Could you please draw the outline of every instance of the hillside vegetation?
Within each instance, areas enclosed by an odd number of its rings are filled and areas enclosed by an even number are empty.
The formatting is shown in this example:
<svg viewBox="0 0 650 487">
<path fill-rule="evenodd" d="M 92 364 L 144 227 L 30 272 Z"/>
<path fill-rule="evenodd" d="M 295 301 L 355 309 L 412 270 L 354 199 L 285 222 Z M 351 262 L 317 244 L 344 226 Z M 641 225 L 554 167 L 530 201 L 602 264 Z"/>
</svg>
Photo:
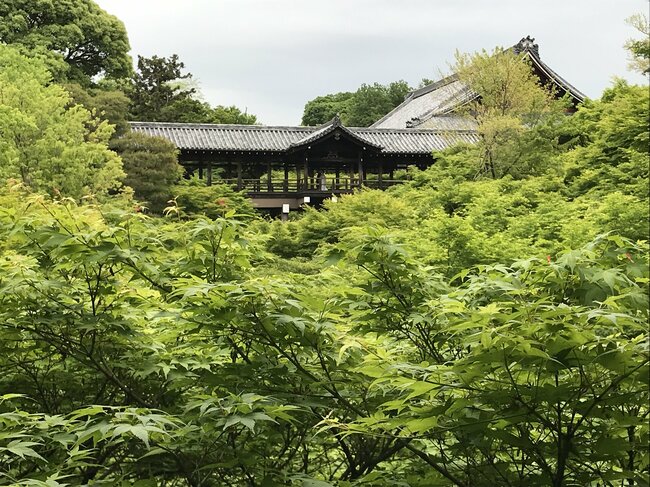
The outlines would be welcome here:
<svg viewBox="0 0 650 487">
<path fill-rule="evenodd" d="M 27 486 L 355 487 L 642 486 L 649 485 L 648 388 L 648 89 L 618 81 L 597 100 L 589 100 L 570 118 L 550 109 L 534 125 L 517 114 L 489 118 L 479 145 L 448 148 L 427 171 L 407 170 L 402 184 L 384 192 L 365 189 L 318 209 L 308 208 L 284 224 L 255 213 L 244 196 L 222 186 L 204 187 L 196 179 L 177 184 L 179 169 L 169 144 L 127 136 L 109 144 L 114 125 L 78 103 L 52 79 L 46 63 L 11 46 L 0 47 L 0 485 Z M 45 60 L 61 67 L 58 56 Z"/>
</svg>

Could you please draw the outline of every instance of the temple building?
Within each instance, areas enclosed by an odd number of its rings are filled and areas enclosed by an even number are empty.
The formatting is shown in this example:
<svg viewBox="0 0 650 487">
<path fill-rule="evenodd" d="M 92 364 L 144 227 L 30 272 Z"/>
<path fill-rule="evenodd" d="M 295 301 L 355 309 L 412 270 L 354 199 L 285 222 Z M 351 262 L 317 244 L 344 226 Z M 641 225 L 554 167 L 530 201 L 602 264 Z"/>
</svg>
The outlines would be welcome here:
<svg viewBox="0 0 650 487">
<path fill-rule="evenodd" d="M 414 165 L 423 169 L 434 163 L 432 153 L 461 142 L 472 143 L 478 141 L 476 131 L 468 130 L 447 131 L 424 129 L 349 128 L 342 125 L 339 118 L 335 118 L 321 127 L 135 122 L 130 123 L 132 131 L 169 139 L 179 150 L 179 161 L 189 173 L 196 173 L 210 185 L 216 180 L 246 191 L 258 208 L 279 208 L 287 204 L 292 210 L 307 202 L 317 203 L 333 195 L 351 192 L 356 188 L 367 187 L 382 189 L 400 182 L 394 179 L 394 171 Z"/>
<path fill-rule="evenodd" d="M 375 128 L 411 128 L 445 130 L 471 130 L 475 129 L 474 121 L 457 113 L 459 108 L 467 103 L 478 99 L 480 96 L 459 80 L 457 75 L 453 74 L 436 82 L 409 93 L 402 103 L 371 126 Z M 534 73 L 539 79 L 541 86 L 551 86 L 559 99 L 568 94 L 574 108 L 585 99 L 585 95 L 560 76 L 541 60 L 539 53 L 539 45 L 528 35 L 511 48 L 516 54 L 520 54 L 529 61 Z"/>
<path fill-rule="evenodd" d="M 415 91 L 411 92 L 399 106 L 368 128 L 344 127 L 338 117 L 319 127 L 205 124 L 151 122 L 130 122 L 133 131 L 169 139 L 179 150 L 179 161 L 189 174 L 197 174 L 209 185 L 218 180 L 248 193 L 256 207 L 288 211 L 308 202 L 317 204 L 327 198 L 363 187 L 382 189 L 401 182 L 394 177 L 395 171 L 413 165 L 424 169 L 435 162 L 435 153 L 458 143 L 476 143 L 478 139 L 475 122 L 459 113 L 458 108 L 480 97 L 460 81 L 455 74 Z M 525 37 L 511 49 L 527 58 L 542 84 L 554 86 L 558 98 L 568 94 L 574 107 L 586 97 L 561 77 L 540 59 L 538 46 L 531 37 Z"/>
</svg>

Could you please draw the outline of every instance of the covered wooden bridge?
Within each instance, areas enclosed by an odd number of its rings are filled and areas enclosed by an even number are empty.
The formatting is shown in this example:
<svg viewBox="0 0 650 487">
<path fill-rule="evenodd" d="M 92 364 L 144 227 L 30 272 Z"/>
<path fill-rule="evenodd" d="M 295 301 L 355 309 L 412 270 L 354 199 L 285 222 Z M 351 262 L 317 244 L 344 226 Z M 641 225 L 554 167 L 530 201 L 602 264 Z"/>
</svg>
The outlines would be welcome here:
<svg viewBox="0 0 650 487">
<path fill-rule="evenodd" d="M 453 130 L 423 129 L 347 128 L 336 117 L 321 127 L 202 124 L 147 122 L 130 122 L 133 131 L 166 138 L 176 145 L 180 152 L 179 160 L 189 173 L 197 173 L 209 185 L 218 180 L 247 192 L 258 208 L 280 208 L 285 204 L 294 209 L 306 201 L 318 202 L 333 195 L 350 192 L 363 186 L 382 189 L 397 183 L 393 171 L 413 165 L 423 168 L 433 164 L 433 153 L 460 142 L 474 143 L 477 139 L 476 131 L 466 128 Z"/>
</svg>

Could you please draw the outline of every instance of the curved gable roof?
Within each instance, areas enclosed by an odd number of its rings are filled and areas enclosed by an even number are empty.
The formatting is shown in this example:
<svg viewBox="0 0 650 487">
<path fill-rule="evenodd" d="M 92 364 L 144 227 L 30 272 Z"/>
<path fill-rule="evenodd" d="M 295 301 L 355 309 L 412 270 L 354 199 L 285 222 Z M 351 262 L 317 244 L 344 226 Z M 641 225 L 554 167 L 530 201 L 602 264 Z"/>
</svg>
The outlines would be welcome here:
<svg viewBox="0 0 650 487">
<path fill-rule="evenodd" d="M 310 134 L 305 135 L 304 137 L 290 144 L 289 149 L 297 149 L 314 143 L 324 138 L 338 129 L 341 132 L 347 135 L 352 140 L 363 146 L 369 146 L 376 149 L 381 150 L 382 146 L 361 137 L 349 129 L 342 125 L 339 116 L 337 115 L 329 122 L 323 125 Z"/>
</svg>

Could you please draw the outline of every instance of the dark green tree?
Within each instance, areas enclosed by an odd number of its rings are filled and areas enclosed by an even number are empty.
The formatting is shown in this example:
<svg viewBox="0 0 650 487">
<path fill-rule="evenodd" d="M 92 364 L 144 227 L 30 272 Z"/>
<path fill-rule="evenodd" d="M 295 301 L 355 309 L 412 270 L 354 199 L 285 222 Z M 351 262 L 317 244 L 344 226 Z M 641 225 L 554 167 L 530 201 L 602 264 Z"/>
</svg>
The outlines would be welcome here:
<svg viewBox="0 0 650 487">
<path fill-rule="evenodd" d="M 131 116 L 133 120 L 152 121 L 178 121 L 171 115 L 178 113 L 190 117 L 190 112 L 187 108 L 192 108 L 191 114 L 204 111 L 205 107 L 199 102 L 191 98 L 196 92 L 196 88 L 185 86 L 178 81 L 191 80 L 191 73 L 183 73 L 184 63 L 180 61 L 177 55 L 173 54 L 170 58 L 155 56 L 149 58 L 138 56 L 137 70 L 132 79 L 132 87 L 130 92 L 131 104 Z M 180 109 L 170 113 L 170 107 L 176 104 L 182 104 Z M 167 108 L 166 114 L 162 111 Z"/>
<path fill-rule="evenodd" d="M 405 81 L 401 80 L 385 85 L 377 83 L 370 85 L 363 84 L 355 93 L 350 105 L 346 123 L 351 126 L 367 127 L 385 115 L 402 102 L 411 89 Z"/>
<path fill-rule="evenodd" d="M 77 83 L 69 83 L 64 85 L 72 98 L 74 104 L 82 105 L 93 113 L 98 122 L 106 121 L 115 127 L 114 137 L 122 136 L 128 129 L 128 112 L 130 100 L 126 95 L 119 87 L 109 83 L 101 82 L 93 87 L 85 87 Z"/>
<path fill-rule="evenodd" d="M 132 132 L 112 142 L 111 148 L 121 156 L 126 174 L 124 184 L 133 188 L 136 198 L 142 200 L 150 211 L 160 215 L 172 197 L 171 187 L 182 177 L 183 170 L 177 159 L 177 150 L 174 145 L 164 138 L 152 137 Z"/>
<path fill-rule="evenodd" d="M 91 0 L 3 0 L 0 4 L 0 43 L 13 44 L 19 46 L 22 52 L 29 55 L 43 58 L 56 80 L 71 80 L 88 84 L 93 76 L 100 75 L 116 78 L 127 77 L 132 71 L 131 59 L 128 53 L 130 47 L 125 27 L 119 19 L 107 13 Z"/>
<path fill-rule="evenodd" d="M 371 85 L 364 84 L 355 92 L 342 92 L 318 97 L 308 102 L 305 106 L 302 119 L 302 125 L 319 125 L 325 123 L 338 114 L 345 125 L 364 127 L 370 125 L 385 115 L 402 102 L 411 89 L 405 81 L 398 81 L 385 85 L 375 83 Z"/>
<path fill-rule="evenodd" d="M 333 118 L 338 114 L 342 120 L 346 120 L 350 102 L 354 95 L 352 92 L 341 92 L 339 93 L 316 97 L 315 99 L 311 100 L 305 105 L 301 124 L 307 126 L 315 126 L 324 124 Z"/>
<path fill-rule="evenodd" d="M 175 54 L 168 58 L 155 56 L 148 58 L 138 56 L 137 71 L 133 77 L 130 91 L 131 103 L 131 116 L 132 120 L 195 123 L 255 124 L 257 120 L 256 116 L 243 112 L 235 106 L 218 106 L 213 108 L 207 103 L 201 100 L 199 90 L 193 86 L 194 80 L 191 73 L 184 73 L 185 64 Z"/>
<path fill-rule="evenodd" d="M 181 97 L 162 107 L 158 112 L 156 116 L 159 121 L 190 123 L 207 123 L 211 122 L 212 109 L 209 104 L 200 100 L 188 96 L 186 97 Z"/>
<path fill-rule="evenodd" d="M 257 123 L 257 117 L 252 114 L 248 114 L 246 111 L 242 112 L 237 106 L 226 106 L 218 105 L 211 110 L 210 117 L 210 123 L 235 124 L 251 125 Z"/>
</svg>

